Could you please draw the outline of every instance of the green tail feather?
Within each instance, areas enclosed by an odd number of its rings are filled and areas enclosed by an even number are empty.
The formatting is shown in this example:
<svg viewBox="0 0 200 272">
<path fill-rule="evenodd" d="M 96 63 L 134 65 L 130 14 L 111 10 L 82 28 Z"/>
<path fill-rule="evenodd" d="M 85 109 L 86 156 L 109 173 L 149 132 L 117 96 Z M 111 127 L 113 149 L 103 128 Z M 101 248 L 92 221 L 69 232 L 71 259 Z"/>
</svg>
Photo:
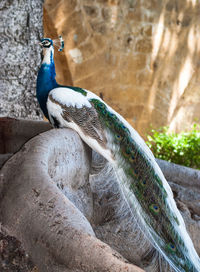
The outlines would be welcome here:
<svg viewBox="0 0 200 272">
<path fill-rule="evenodd" d="M 129 130 L 120 119 L 114 113 L 110 112 L 107 106 L 102 102 L 97 99 L 91 99 L 90 101 L 94 106 L 98 113 L 102 123 L 113 136 L 114 145 L 118 146 L 118 151 L 115 155 L 118 161 L 120 162 L 118 166 L 122 167 L 129 185 L 129 189 L 135 196 L 140 207 L 141 207 L 143 220 L 148 229 L 153 245 L 165 256 L 176 271 L 185 271 L 196 272 L 198 271 L 188 257 L 188 248 L 182 236 L 177 230 L 177 228 L 180 224 L 176 214 L 169 206 L 168 202 L 169 194 L 166 190 L 161 177 L 157 172 L 151 160 L 138 143 L 133 138 Z"/>
</svg>

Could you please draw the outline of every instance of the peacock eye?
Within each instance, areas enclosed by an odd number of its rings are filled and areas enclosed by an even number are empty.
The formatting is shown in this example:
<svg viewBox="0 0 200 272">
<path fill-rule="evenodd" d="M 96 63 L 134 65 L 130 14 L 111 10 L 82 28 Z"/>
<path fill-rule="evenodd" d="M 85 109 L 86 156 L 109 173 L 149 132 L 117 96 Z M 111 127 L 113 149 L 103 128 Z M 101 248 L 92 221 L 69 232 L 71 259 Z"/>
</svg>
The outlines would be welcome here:
<svg viewBox="0 0 200 272">
<path fill-rule="evenodd" d="M 50 42 L 48 41 L 43 41 L 42 43 L 44 47 L 48 47 L 50 44 Z"/>
</svg>

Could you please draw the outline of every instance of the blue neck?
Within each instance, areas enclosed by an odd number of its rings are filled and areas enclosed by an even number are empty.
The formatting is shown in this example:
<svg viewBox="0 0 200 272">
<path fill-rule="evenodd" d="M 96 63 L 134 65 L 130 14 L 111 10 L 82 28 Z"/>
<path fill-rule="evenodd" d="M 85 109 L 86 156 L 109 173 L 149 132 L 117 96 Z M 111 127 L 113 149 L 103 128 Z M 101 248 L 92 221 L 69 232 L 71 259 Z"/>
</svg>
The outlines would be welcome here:
<svg viewBox="0 0 200 272">
<path fill-rule="evenodd" d="M 54 60 L 53 59 L 53 48 L 51 48 L 47 50 L 49 50 L 44 57 L 43 63 L 42 64 L 38 73 L 37 82 L 37 88 L 36 93 L 38 101 L 43 112 L 43 113 L 47 119 L 49 118 L 46 104 L 49 92 L 53 89 L 59 86 L 56 81 L 55 76 L 56 76 Z"/>
</svg>

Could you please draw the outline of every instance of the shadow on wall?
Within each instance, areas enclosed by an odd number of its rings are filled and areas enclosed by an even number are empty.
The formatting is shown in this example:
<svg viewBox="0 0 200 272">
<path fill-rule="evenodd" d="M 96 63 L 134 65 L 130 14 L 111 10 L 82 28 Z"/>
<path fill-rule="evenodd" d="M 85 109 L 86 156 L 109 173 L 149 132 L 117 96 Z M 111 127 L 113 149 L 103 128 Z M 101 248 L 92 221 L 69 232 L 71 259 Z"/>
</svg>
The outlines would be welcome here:
<svg viewBox="0 0 200 272">
<path fill-rule="evenodd" d="M 161 12 L 159 18 L 152 41 L 153 45 L 151 60 L 151 66 L 153 70 L 152 84 L 149 92 L 148 101 L 148 112 L 152 119 L 156 119 L 159 115 L 163 115 L 164 110 L 164 124 L 169 124 L 171 130 L 180 130 L 188 127 L 191 123 L 195 121 L 195 117 L 200 117 L 200 96 L 199 92 L 200 74 L 200 27 L 199 29 L 200 21 L 200 5 L 199 1 L 193 0 L 183 0 L 179 1 L 175 0 L 173 1 L 167 1 L 163 7 Z"/>
<path fill-rule="evenodd" d="M 66 79 L 65 81 L 64 78 L 67 78 L 67 83 L 69 85 L 73 85 L 73 84 L 69 67 L 67 59 L 63 53 L 64 52 L 58 52 L 56 48 L 54 53 L 55 57 L 55 64 L 57 73 L 56 77 L 57 81 L 61 84 L 65 84 L 66 83 Z M 44 33 L 44 37 L 49 37 L 53 39 L 57 39 L 60 34 L 61 33 L 57 33 L 57 31 L 47 11 L 44 6 L 43 11 L 43 19 Z"/>
<path fill-rule="evenodd" d="M 189 127 L 196 118 L 200 118 L 200 94 L 199 90 L 200 82 L 200 62 L 199 58 L 200 54 L 200 3 L 196 0 L 133 0 L 123 1 L 115 0 L 75 1 L 46 0 L 44 6 L 45 11 L 44 20 L 45 35 L 53 37 L 62 34 L 65 40 L 64 55 L 56 56 L 56 61 L 58 80 L 63 84 L 71 84 L 92 90 L 99 95 L 115 109 L 121 113 L 144 137 L 151 124 L 155 127 L 159 127 L 163 125 L 170 125 L 171 130 L 181 130 Z"/>
</svg>

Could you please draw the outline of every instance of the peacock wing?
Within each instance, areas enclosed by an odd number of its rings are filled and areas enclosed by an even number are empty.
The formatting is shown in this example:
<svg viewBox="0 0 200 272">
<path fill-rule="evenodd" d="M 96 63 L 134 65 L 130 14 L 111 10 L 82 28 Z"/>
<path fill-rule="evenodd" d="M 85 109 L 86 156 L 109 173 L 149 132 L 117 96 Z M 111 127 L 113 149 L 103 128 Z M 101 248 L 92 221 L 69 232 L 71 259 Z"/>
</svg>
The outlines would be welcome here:
<svg viewBox="0 0 200 272">
<path fill-rule="evenodd" d="M 56 88 L 50 92 L 48 99 L 47 106 L 49 114 L 49 118 L 54 126 L 63 127 L 68 127 L 73 129 L 78 132 L 79 136 L 92 148 L 108 159 L 108 160 L 112 160 L 112 156 L 111 152 L 107 147 L 107 141 L 104 129 L 100 120 L 99 115 L 93 104 L 89 102 L 86 96 L 79 92 L 77 92 L 73 89 L 69 88 Z"/>
</svg>

